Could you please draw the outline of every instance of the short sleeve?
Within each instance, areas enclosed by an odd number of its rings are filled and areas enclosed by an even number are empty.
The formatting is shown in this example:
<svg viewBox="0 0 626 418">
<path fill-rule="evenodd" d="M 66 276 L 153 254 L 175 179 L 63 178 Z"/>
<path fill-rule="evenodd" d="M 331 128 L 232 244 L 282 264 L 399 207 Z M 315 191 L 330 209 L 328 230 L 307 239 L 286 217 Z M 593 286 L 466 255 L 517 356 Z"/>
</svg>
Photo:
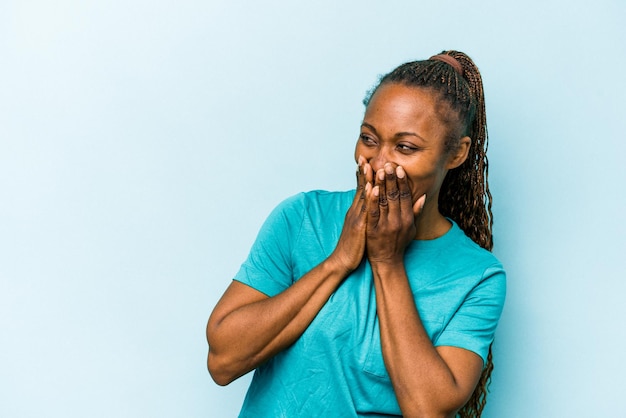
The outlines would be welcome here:
<svg viewBox="0 0 626 418">
<path fill-rule="evenodd" d="M 294 279 L 292 271 L 292 250 L 303 221 L 304 211 L 304 195 L 300 194 L 285 200 L 272 211 L 261 228 L 247 258 L 234 278 L 235 280 L 245 284 L 271 297 L 283 291 L 293 283 Z"/>
<path fill-rule="evenodd" d="M 436 342 L 435 346 L 451 346 L 463 348 L 472 351 L 481 356 L 486 365 L 489 348 L 493 340 L 496 328 L 502 312 L 506 293 L 506 276 L 502 266 L 498 264 L 487 268 L 484 272 L 482 279 L 472 290 L 446 326 Z"/>
</svg>

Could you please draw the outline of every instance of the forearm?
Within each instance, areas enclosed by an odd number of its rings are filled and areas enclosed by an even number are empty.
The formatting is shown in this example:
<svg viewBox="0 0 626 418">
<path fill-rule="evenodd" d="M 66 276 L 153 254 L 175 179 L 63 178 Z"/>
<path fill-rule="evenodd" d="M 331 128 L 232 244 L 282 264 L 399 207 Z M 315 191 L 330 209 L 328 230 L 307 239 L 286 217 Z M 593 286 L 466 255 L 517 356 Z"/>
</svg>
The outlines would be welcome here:
<svg viewBox="0 0 626 418">
<path fill-rule="evenodd" d="M 347 274 L 331 259 L 327 259 L 309 272 L 284 291 L 274 297 L 266 298 L 242 306 L 221 317 L 214 312 L 207 325 L 207 337 L 209 344 L 209 355 L 208 362 L 209 370 L 217 383 L 226 384 L 255 368 L 292 344 L 299 338 Z"/>
<path fill-rule="evenodd" d="M 403 263 L 392 264 L 372 264 L 376 291 L 377 309 L 380 323 L 382 351 L 385 364 L 393 385 L 396 396 L 404 416 L 409 417 L 451 417 L 465 403 L 467 390 L 459 386 L 451 370 L 435 348 L 424 328 L 415 304 Z"/>
</svg>

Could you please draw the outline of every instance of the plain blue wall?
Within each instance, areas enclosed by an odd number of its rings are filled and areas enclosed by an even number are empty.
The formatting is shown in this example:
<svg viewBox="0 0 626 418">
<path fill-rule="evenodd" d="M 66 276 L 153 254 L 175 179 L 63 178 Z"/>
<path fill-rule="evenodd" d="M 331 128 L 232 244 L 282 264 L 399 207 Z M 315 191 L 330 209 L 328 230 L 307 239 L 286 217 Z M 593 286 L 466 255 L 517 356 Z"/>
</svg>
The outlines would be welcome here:
<svg viewBox="0 0 626 418">
<path fill-rule="evenodd" d="M 354 167 L 352 155 L 362 111 L 361 99 L 379 75 L 408 60 L 421 59 L 448 48 L 463 50 L 477 61 L 485 81 L 490 139 L 490 177 L 494 200 L 496 252 L 509 270 L 509 295 L 495 344 L 496 366 L 486 417 L 611 417 L 623 408 L 626 368 L 624 359 L 626 274 L 624 134 L 626 46 L 626 4 L 618 0 L 588 1 L 354 1 L 282 2 L 171 0 L 56 1 L 4 0 L 0 10 L 0 417 L 233 417 L 239 409 L 250 376 L 222 389 L 211 382 L 205 367 L 204 322 L 244 258 L 263 219 L 277 202 L 301 190 L 352 188 Z"/>
</svg>

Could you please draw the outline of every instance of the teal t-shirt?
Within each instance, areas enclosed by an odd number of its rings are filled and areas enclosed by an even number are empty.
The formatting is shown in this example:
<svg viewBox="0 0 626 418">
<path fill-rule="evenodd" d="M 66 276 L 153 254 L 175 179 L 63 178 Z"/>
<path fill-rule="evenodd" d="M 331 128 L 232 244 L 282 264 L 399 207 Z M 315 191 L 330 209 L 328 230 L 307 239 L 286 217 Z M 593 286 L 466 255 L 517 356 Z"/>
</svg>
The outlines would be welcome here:
<svg viewBox="0 0 626 418">
<path fill-rule="evenodd" d="M 336 290 L 301 337 L 291 346 L 256 369 L 240 414 L 244 418 L 348 417 L 379 417 L 402 416 L 383 361 L 373 279 L 369 263 L 365 260 Z M 452 228 L 442 237 L 427 241 L 415 240 L 406 249 L 405 266 L 420 317 L 434 345 L 460 347 L 477 353 L 485 362 L 504 303 L 506 284 L 504 269 L 496 258 L 469 239 L 454 222 Z M 250 286 L 270 296 L 277 295 L 329 256 L 337 244 L 343 225 L 345 215 L 354 197 L 355 190 L 345 192 L 316 191 L 299 194 L 284 201 L 274 210 L 263 225 L 247 259 L 234 279 Z"/>
</svg>

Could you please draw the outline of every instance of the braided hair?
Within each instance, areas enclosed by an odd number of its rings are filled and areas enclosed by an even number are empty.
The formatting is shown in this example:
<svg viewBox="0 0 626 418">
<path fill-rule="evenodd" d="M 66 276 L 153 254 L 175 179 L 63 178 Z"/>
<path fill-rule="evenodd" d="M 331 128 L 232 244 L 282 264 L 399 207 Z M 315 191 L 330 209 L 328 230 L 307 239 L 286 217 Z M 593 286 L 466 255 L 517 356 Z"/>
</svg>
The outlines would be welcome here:
<svg viewBox="0 0 626 418">
<path fill-rule="evenodd" d="M 441 187 L 438 201 L 440 213 L 445 216 L 453 219 L 470 238 L 484 249 L 491 251 L 493 247 L 492 229 L 493 219 L 491 208 L 492 199 L 488 184 L 488 162 L 486 154 L 488 146 L 485 106 L 482 79 L 477 66 L 466 54 L 456 51 L 443 51 L 439 57 L 435 56 L 428 60 L 410 62 L 402 65 L 381 78 L 377 86 L 369 92 L 363 102 L 367 106 L 372 96 L 381 85 L 396 83 L 412 87 L 426 88 L 438 95 L 440 102 L 447 103 L 449 112 L 444 118 L 448 123 L 448 133 L 445 143 L 445 151 L 450 152 L 457 148 L 462 137 L 469 136 L 472 140 L 468 156 L 464 163 L 448 172 Z M 486 365 L 471 398 L 458 413 L 461 418 L 479 418 L 486 403 L 487 390 L 493 368 L 491 345 Z M 456 61 L 442 55 L 450 56 Z"/>
</svg>

